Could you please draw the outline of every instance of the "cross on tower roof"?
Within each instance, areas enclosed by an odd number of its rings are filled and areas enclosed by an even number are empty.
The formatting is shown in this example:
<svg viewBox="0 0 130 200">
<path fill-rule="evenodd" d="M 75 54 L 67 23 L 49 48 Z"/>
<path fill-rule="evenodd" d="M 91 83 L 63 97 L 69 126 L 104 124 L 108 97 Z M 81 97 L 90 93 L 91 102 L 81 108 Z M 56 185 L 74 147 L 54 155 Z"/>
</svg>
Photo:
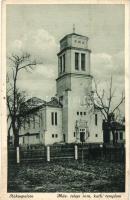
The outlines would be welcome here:
<svg viewBox="0 0 130 200">
<path fill-rule="evenodd" d="M 75 33 L 75 24 L 73 24 L 73 33 Z"/>
</svg>

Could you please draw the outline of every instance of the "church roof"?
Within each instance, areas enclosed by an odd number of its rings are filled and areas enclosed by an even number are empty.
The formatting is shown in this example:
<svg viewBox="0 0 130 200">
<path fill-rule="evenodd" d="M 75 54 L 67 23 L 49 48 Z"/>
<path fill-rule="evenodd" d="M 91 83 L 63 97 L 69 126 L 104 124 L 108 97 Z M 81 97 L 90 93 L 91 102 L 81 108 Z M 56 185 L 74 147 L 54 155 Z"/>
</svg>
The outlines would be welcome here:
<svg viewBox="0 0 130 200">
<path fill-rule="evenodd" d="M 61 109 L 62 106 L 59 101 L 56 97 L 52 97 L 51 100 L 52 101 L 47 102 L 41 99 L 36 97 L 31 97 L 33 98 L 28 99 L 26 103 L 29 105 L 30 109 L 30 110 L 34 110 L 34 111 L 43 107 L 47 106 L 54 107 L 58 107 L 56 108 L 60 107 Z"/>
<path fill-rule="evenodd" d="M 59 101 L 56 97 L 52 97 L 51 101 L 47 102 L 46 104 L 47 106 L 56 107 L 62 107 L 61 103 Z"/>
<path fill-rule="evenodd" d="M 75 33 L 71 33 L 66 35 L 60 40 L 60 42 L 69 36 L 73 36 L 73 35 L 86 38 L 88 39 L 88 37 L 86 36 Z"/>
<path fill-rule="evenodd" d="M 45 103 L 47 102 L 41 99 L 36 97 L 33 97 L 29 99 L 25 102 L 29 105 L 30 109 L 31 108 L 39 106 L 47 104 Z"/>
</svg>

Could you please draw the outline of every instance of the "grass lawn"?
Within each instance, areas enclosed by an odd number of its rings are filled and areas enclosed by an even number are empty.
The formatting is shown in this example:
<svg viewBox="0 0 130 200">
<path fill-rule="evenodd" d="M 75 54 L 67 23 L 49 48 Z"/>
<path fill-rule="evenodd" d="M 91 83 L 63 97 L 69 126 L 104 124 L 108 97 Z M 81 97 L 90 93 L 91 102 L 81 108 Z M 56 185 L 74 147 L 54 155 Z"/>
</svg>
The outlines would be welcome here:
<svg viewBox="0 0 130 200">
<path fill-rule="evenodd" d="M 8 192 L 124 192 L 125 188 L 125 168 L 123 163 L 102 161 L 87 161 L 83 164 L 78 161 L 65 161 L 57 161 L 48 163 L 44 162 L 40 163 L 33 163 L 20 164 L 19 166 L 13 165 L 9 165 L 8 182 Z"/>
</svg>

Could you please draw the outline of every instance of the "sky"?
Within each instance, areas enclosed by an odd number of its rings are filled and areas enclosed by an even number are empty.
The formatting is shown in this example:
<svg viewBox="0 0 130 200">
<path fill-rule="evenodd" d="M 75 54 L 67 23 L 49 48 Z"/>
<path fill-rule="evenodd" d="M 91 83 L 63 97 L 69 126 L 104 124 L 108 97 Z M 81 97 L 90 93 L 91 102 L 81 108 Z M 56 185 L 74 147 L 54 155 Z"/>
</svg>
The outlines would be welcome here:
<svg viewBox="0 0 130 200">
<path fill-rule="evenodd" d="M 67 34 L 72 33 L 73 24 L 75 24 L 76 33 L 90 37 L 89 38 L 89 49 L 91 49 L 91 73 L 95 78 L 101 89 L 104 87 L 108 88 L 109 81 L 111 76 L 113 77 L 113 88 L 116 89 L 116 95 L 115 99 L 119 99 L 124 88 L 124 41 L 124 6 L 122 5 L 84 5 L 77 4 L 69 5 L 23 5 L 7 5 L 6 28 L 7 26 L 7 55 L 9 56 L 13 53 L 19 54 L 22 52 L 29 52 L 33 58 L 37 59 L 39 63 L 34 70 L 29 73 L 23 70 L 18 78 L 18 85 L 21 90 L 27 91 L 28 96 L 31 97 L 35 96 L 44 99 L 48 96 L 50 97 L 56 94 L 56 80 L 58 72 L 57 61 L 57 54 L 59 51 L 59 40 Z"/>
</svg>

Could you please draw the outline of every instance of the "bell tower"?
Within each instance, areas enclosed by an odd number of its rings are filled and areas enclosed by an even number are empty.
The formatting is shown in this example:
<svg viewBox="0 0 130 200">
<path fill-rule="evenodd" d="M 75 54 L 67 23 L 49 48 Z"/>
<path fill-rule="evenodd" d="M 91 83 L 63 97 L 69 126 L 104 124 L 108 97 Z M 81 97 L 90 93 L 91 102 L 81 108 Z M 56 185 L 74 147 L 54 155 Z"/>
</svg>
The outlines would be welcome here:
<svg viewBox="0 0 130 200">
<path fill-rule="evenodd" d="M 90 78 L 90 55 L 91 51 L 92 50 L 88 49 L 88 37 L 80 35 L 75 33 L 72 33 L 67 35 L 60 40 L 60 52 L 56 55 L 58 55 L 58 69 L 57 88 L 57 94 L 60 95 L 60 93 L 68 89 L 71 90 L 75 88 L 72 88 L 71 79 L 72 76 L 79 77 L 85 77 Z"/>
<path fill-rule="evenodd" d="M 83 107 L 83 102 L 82 102 L 85 96 L 92 91 L 92 79 L 90 67 L 90 57 L 91 51 L 88 47 L 88 37 L 75 33 L 75 27 L 73 27 L 73 33 L 69 34 L 68 34 L 60 40 L 60 50 L 58 54 L 58 78 L 56 79 L 57 85 L 57 94 L 60 100 L 62 100 L 63 104 L 63 131 L 64 137 L 66 142 L 74 142 L 74 137 L 70 134 L 74 132 L 76 120 L 76 116 L 75 116 L 79 109 L 80 111 L 81 109 L 81 103 L 82 105 L 82 109 L 86 110 Z"/>
</svg>

